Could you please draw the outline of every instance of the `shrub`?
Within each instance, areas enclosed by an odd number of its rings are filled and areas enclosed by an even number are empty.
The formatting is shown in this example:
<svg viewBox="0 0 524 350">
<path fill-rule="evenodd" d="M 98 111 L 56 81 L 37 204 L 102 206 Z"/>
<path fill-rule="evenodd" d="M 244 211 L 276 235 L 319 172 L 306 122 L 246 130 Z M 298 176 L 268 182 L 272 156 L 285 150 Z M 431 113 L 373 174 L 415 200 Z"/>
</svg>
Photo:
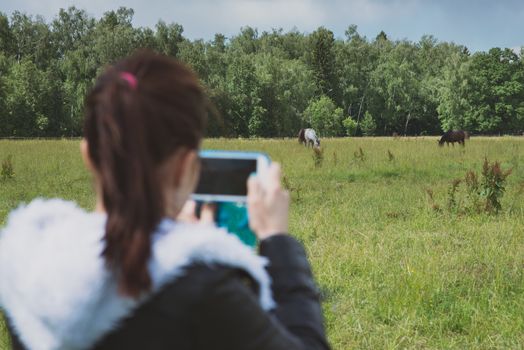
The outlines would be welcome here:
<svg viewBox="0 0 524 350">
<path fill-rule="evenodd" d="M 357 126 L 357 122 L 355 121 L 350 117 L 347 118 L 342 121 L 342 123 L 343 125 L 347 136 L 352 136 L 356 134 Z"/>
<path fill-rule="evenodd" d="M 343 111 L 340 107 L 336 107 L 336 104 L 328 96 L 322 96 L 316 100 L 312 100 L 304 112 L 304 118 L 311 126 L 313 128 L 322 135 L 327 136 L 341 136 L 343 133 L 343 126 L 342 122 L 343 116 Z"/>
<path fill-rule="evenodd" d="M 366 110 L 364 117 L 360 123 L 360 127 L 364 136 L 373 136 L 377 126 L 371 114 L 367 111 Z"/>
</svg>

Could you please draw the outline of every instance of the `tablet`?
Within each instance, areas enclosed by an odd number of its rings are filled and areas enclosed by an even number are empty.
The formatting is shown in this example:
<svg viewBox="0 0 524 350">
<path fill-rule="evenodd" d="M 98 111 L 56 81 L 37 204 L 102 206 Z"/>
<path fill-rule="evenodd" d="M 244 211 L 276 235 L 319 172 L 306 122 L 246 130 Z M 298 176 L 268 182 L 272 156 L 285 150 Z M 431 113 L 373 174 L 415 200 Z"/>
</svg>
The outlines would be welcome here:
<svg viewBox="0 0 524 350">
<path fill-rule="evenodd" d="M 247 180 L 251 174 L 256 174 L 263 179 L 270 163 L 270 159 L 266 154 L 257 152 L 228 151 L 210 150 L 204 150 L 199 153 L 201 161 L 201 169 L 199 181 L 195 191 L 192 196 L 192 199 L 205 202 L 247 202 Z"/>
</svg>

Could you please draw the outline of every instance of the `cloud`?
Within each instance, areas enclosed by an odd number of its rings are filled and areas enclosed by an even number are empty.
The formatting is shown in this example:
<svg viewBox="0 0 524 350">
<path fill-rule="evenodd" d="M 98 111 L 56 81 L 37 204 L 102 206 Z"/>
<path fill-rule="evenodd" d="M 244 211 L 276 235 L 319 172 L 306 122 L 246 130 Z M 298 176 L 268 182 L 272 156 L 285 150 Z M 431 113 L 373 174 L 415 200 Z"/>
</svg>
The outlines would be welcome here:
<svg viewBox="0 0 524 350">
<path fill-rule="evenodd" d="M 237 18 L 246 23 L 253 23 L 253 25 L 272 26 L 278 26 L 283 23 L 290 25 L 306 25 L 310 23 L 324 23 L 327 19 L 325 9 L 319 4 L 309 0 L 290 0 L 286 1 L 266 0 L 249 0 L 245 1 L 231 1 L 230 16 L 233 19 Z"/>
<path fill-rule="evenodd" d="M 356 24 L 361 34 L 373 38 L 383 29 L 390 38 L 397 39 L 407 38 L 416 41 L 424 34 L 431 34 L 441 40 L 452 41 L 466 45 L 471 49 L 487 49 L 494 46 L 517 47 L 522 41 L 521 34 L 524 30 L 524 2 L 517 0 L 493 1 L 489 0 L 278 0 L 79 0 L 1 0 L 0 11 L 10 14 L 15 10 L 21 10 L 33 15 L 42 14 L 49 22 L 57 14 L 59 9 L 74 6 L 85 10 L 91 15 L 99 19 L 104 12 L 123 6 L 135 9 L 134 25 L 154 27 L 160 18 L 168 23 L 175 22 L 183 25 L 185 36 L 191 39 L 201 38 L 211 39 L 216 32 L 229 36 L 236 35 L 241 27 L 248 25 L 256 28 L 260 31 L 281 28 L 285 30 L 296 28 L 301 31 L 310 32 L 322 25 L 334 32 L 336 36 L 343 37 L 345 31 L 349 25 Z"/>
<path fill-rule="evenodd" d="M 0 9 L 9 12 L 18 9 L 33 14 L 42 14 L 49 21 L 58 13 L 59 8 L 74 6 L 84 9 L 93 16 L 99 17 L 106 11 L 123 6 L 135 8 L 135 24 L 152 27 L 160 19 L 169 22 L 182 23 L 188 35 L 209 37 L 211 32 L 237 32 L 240 27 L 248 25 L 262 29 L 280 28 L 289 29 L 296 27 L 301 30 L 310 31 L 322 25 L 328 27 L 339 26 L 346 27 L 350 24 L 357 23 L 364 25 L 408 16 L 414 8 L 418 0 L 290 0 L 195 0 L 189 1 L 151 0 L 146 2 L 137 0 L 4 0 Z"/>
<path fill-rule="evenodd" d="M 300 30 L 310 32 L 323 25 L 341 35 L 350 24 L 368 25 L 378 27 L 382 23 L 386 23 L 394 20 L 407 19 L 417 10 L 418 0 L 327 0 L 323 1 L 313 0 L 234 0 L 218 1 L 201 0 L 192 2 L 190 6 L 183 7 L 172 5 L 173 15 L 171 21 L 179 22 L 184 26 L 186 34 L 190 37 L 210 37 L 211 33 L 220 32 L 227 34 L 237 33 L 240 27 L 248 25 L 263 30 L 268 30 L 272 28 L 281 28 L 288 30 L 296 27 Z M 164 15 L 164 20 L 169 21 Z"/>
<path fill-rule="evenodd" d="M 240 27 L 248 25 L 262 30 L 282 27 L 289 29 L 295 26 L 302 28 L 308 27 L 312 24 L 319 25 L 327 20 L 323 6 L 319 6 L 318 1 L 306 0 L 290 0 L 286 1 L 266 0 L 231 0 L 216 2 L 204 0 L 193 2 L 191 6 L 184 7 L 172 6 L 173 15 L 170 20 L 183 24 L 188 35 L 209 37 L 210 33 L 222 32 L 229 33 L 237 33 Z M 165 15 L 164 20 L 168 21 Z"/>
<path fill-rule="evenodd" d="M 414 0 L 348 0 L 350 1 L 337 0 L 334 5 L 329 8 L 332 10 L 332 15 L 343 14 L 347 16 L 356 22 L 363 23 L 375 23 L 380 21 L 389 20 L 393 18 L 402 18 L 410 15 L 416 10 L 418 1 Z"/>
</svg>

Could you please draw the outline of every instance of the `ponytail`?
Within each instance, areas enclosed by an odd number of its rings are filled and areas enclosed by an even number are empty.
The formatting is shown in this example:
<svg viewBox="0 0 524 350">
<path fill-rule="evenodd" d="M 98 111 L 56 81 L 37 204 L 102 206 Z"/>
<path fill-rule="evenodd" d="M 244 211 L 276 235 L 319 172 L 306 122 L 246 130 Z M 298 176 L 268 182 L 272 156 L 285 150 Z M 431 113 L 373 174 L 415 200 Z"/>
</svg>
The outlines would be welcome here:
<svg viewBox="0 0 524 350">
<path fill-rule="evenodd" d="M 181 146 L 196 149 L 202 136 L 204 121 L 204 96 L 196 78 L 187 68 L 169 58 L 149 53 L 141 53 L 120 64 L 124 67 L 112 67 L 101 77 L 86 101 L 85 135 L 88 142 L 90 156 L 95 166 L 101 187 L 104 207 L 107 213 L 105 244 L 102 254 L 108 267 L 117 275 L 120 294 L 136 298 L 151 288 L 151 279 L 148 268 L 148 262 L 151 256 L 151 241 L 156 227 L 165 213 L 164 197 L 156 176 L 158 166 Z M 168 91 L 162 91 L 164 84 Z"/>
</svg>

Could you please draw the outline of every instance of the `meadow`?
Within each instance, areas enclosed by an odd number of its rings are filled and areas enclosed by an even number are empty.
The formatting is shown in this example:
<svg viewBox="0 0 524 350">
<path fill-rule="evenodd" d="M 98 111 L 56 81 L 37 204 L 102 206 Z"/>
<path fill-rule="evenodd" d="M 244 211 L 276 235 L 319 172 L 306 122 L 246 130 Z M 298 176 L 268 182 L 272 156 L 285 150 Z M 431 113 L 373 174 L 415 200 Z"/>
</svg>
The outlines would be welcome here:
<svg viewBox="0 0 524 350">
<path fill-rule="evenodd" d="M 315 273 L 322 299 L 328 337 L 333 349 L 524 349 L 524 137 L 471 138 L 464 147 L 437 147 L 436 137 L 419 138 L 343 138 L 322 140 L 322 160 L 314 157 L 312 150 L 299 145 L 295 139 L 266 140 L 246 139 L 225 140 L 221 139 L 206 140 L 204 148 L 251 150 L 264 151 L 283 166 L 285 186 L 291 190 L 292 202 L 290 232 L 304 243 Z M 0 141 L 0 162 L 12 154 L 13 178 L 0 180 L 0 225 L 4 224 L 9 210 L 36 197 L 60 197 L 76 201 L 84 208 L 93 209 L 94 199 L 90 177 L 84 169 L 78 151 L 80 142 L 68 140 L 47 141 L 32 140 L 28 141 Z M 503 169 L 513 169 L 507 180 L 501 211 L 497 214 L 450 210 L 450 187 L 453 179 L 463 179 L 468 170 L 480 171 L 485 158 L 500 162 Z M 469 201 L 465 189 L 459 185 L 455 208 Z M 4 326 L 0 319 L 0 350 L 8 347 Z M 428 195 L 428 191 L 433 194 L 433 202 Z"/>
</svg>

